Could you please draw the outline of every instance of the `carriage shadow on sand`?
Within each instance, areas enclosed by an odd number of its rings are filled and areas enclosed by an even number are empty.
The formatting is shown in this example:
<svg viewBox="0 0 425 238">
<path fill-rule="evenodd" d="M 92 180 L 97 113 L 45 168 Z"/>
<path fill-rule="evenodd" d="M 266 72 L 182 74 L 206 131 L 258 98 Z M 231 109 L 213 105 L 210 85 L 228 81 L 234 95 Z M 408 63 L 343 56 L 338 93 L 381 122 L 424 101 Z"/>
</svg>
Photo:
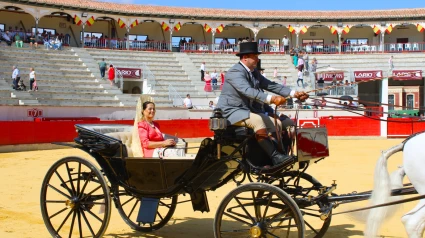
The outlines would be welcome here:
<svg viewBox="0 0 425 238">
<path fill-rule="evenodd" d="M 125 233 L 117 234 L 111 233 L 107 233 L 104 237 L 124 238 L 131 237 L 163 238 L 171 237 L 175 238 L 192 237 L 214 237 L 213 230 L 213 226 L 214 220 L 210 218 L 203 218 L 189 217 L 185 219 L 171 219 L 168 224 L 161 229 L 150 233 L 148 233 L 133 231 Z M 340 225 L 335 225 L 330 227 L 325 236 L 325 237 L 334 238 L 358 236 L 363 236 L 363 231 L 354 229 L 355 225 L 349 224 L 344 224 Z M 226 223 L 238 223 L 233 221 L 226 221 Z M 280 236 L 281 237 L 286 237 L 286 233 Z M 288 237 L 292 237 L 291 233 Z"/>
</svg>

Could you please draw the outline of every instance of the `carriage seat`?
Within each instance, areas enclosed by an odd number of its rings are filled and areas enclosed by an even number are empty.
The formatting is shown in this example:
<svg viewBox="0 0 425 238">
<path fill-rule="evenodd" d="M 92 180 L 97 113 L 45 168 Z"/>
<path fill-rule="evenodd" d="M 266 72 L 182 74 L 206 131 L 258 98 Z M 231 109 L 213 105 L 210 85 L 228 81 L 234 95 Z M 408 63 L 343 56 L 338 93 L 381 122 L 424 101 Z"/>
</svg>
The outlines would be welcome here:
<svg viewBox="0 0 425 238">
<path fill-rule="evenodd" d="M 119 140 L 126 146 L 127 152 L 127 157 L 133 157 L 132 146 L 132 132 L 126 131 L 122 132 L 118 132 L 106 133 L 105 135 Z M 167 134 L 164 134 L 164 139 L 173 139 L 177 140 L 177 142 L 176 146 L 179 147 L 187 147 L 187 143 L 184 139 L 175 137 Z M 195 156 L 186 154 L 184 157 L 164 157 L 167 159 L 194 159 L 194 157 Z"/>
<path fill-rule="evenodd" d="M 133 153 L 131 148 L 132 138 L 132 132 L 114 132 L 112 133 L 108 133 L 104 135 L 120 140 L 126 147 L 127 153 L 127 157 L 133 157 Z"/>
</svg>

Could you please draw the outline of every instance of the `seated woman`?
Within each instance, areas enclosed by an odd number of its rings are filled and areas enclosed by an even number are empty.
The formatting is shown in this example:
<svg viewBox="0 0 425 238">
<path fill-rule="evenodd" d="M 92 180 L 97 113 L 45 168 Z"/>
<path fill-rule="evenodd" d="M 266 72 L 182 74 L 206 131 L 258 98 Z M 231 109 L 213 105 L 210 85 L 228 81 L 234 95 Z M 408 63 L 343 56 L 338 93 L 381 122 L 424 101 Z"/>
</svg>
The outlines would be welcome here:
<svg viewBox="0 0 425 238">
<path fill-rule="evenodd" d="M 152 101 L 147 101 L 142 104 L 142 120 L 138 124 L 138 131 L 141 145 L 143 151 L 144 157 L 154 157 L 177 156 L 184 156 L 185 148 L 172 148 L 165 149 L 168 147 L 172 147 L 176 145 L 176 141 L 173 139 L 165 139 L 159 128 L 159 125 L 153 121 L 155 116 L 155 105 Z"/>
</svg>

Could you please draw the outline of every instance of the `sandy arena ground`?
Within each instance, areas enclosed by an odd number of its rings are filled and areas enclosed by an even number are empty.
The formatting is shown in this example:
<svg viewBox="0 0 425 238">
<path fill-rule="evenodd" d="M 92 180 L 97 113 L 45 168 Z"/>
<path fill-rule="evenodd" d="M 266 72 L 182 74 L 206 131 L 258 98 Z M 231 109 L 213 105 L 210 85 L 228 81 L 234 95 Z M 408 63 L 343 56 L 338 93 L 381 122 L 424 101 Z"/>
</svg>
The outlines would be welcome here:
<svg viewBox="0 0 425 238">
<path fill-rule="evenodd" d="M 39 199 L 42 181 L 49 167 L 60 158 L 68 156 L 80 156 L 86 158 L 91 157 L 78 149 L 62 149 L 54 150 L 0 154 L 0 237 L 4 238 L 13 237 L 46 237 L 50 236 L 43 222 L 40 210 Z M 330 150 L 331 156 L 317 164 L 312 165 L 307 172 L 315 176 L 324 185 L 332 184 L 332 180 L 337 180 L 338 187 L 336 193 L 341 194 L 356 191 L 364 191 L 372 188 L 374 167 L 381 151 L 399 143 L 402 140 L 338 140 L 332 139 L 330 143 Z M 167 225 L 158 231 L 147 234 L 139 233 L 130 229 L 121 218 L 113 206 L 112 211 L 112 217 L 104 237 L 171 237 L 175 238 L 184 237 L 213 237 L 212 225 L 216 209 L 222 199 L 231 189 L 235 188 L 235 184 L 230 183 L 214 192 L 208 192 L 211 213 L 193 212 L 190 202 L 178 205 L 173 218 Z M 325 237 L 362 237 L 364 224 L 346 215 L 333 216 L 331 225 Z M 380 233 L 381 237 L 406 237 L 404 229 L 400 220 L 401 216 L 413 207 L 417 203 L 411 203 L 403 205 L 394 217 L 388 219 Z M 397 154 L 390 159 L 389 166 L 390 170 L 394 170 L 401 162 L 401 154 Z M 335 212 L 361 207 L 367 203 L 340 205 Z"/>
</svg>

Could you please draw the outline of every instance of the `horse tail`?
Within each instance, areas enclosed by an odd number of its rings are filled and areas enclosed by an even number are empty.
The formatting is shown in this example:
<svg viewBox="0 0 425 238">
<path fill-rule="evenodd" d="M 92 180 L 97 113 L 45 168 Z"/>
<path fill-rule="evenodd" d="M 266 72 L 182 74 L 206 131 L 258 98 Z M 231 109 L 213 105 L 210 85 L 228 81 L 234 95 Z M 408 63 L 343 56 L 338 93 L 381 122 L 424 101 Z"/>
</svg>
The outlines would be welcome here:
<svg viewBox="0 0 425 238">
<path fill-rule="evenodd" d="M 404 172 L 403 168 L 401 168 L 391 175 L 392 179 L 388 173 L 387 162 L 388 158 L 392 155 L 398 152 L 403 150 L 404 144 L 405 143 L 401 143 L 383 152 L 376 165 L 374 175 L 374 186 L 370 201 L 371 205 L 376 205 L 385 203 L 390 202 L 391 190 L 398 187 L 402 186 L 402 180 L 404 176 Z M 365 233 L 365 237 L 369 238 L 376 237 L 384 218 L 389 215 L 390 210 L 388 206 L 384 207 L 376 208 L 370 211 L 368 216 L 367 221 Z"/>
</svg>

